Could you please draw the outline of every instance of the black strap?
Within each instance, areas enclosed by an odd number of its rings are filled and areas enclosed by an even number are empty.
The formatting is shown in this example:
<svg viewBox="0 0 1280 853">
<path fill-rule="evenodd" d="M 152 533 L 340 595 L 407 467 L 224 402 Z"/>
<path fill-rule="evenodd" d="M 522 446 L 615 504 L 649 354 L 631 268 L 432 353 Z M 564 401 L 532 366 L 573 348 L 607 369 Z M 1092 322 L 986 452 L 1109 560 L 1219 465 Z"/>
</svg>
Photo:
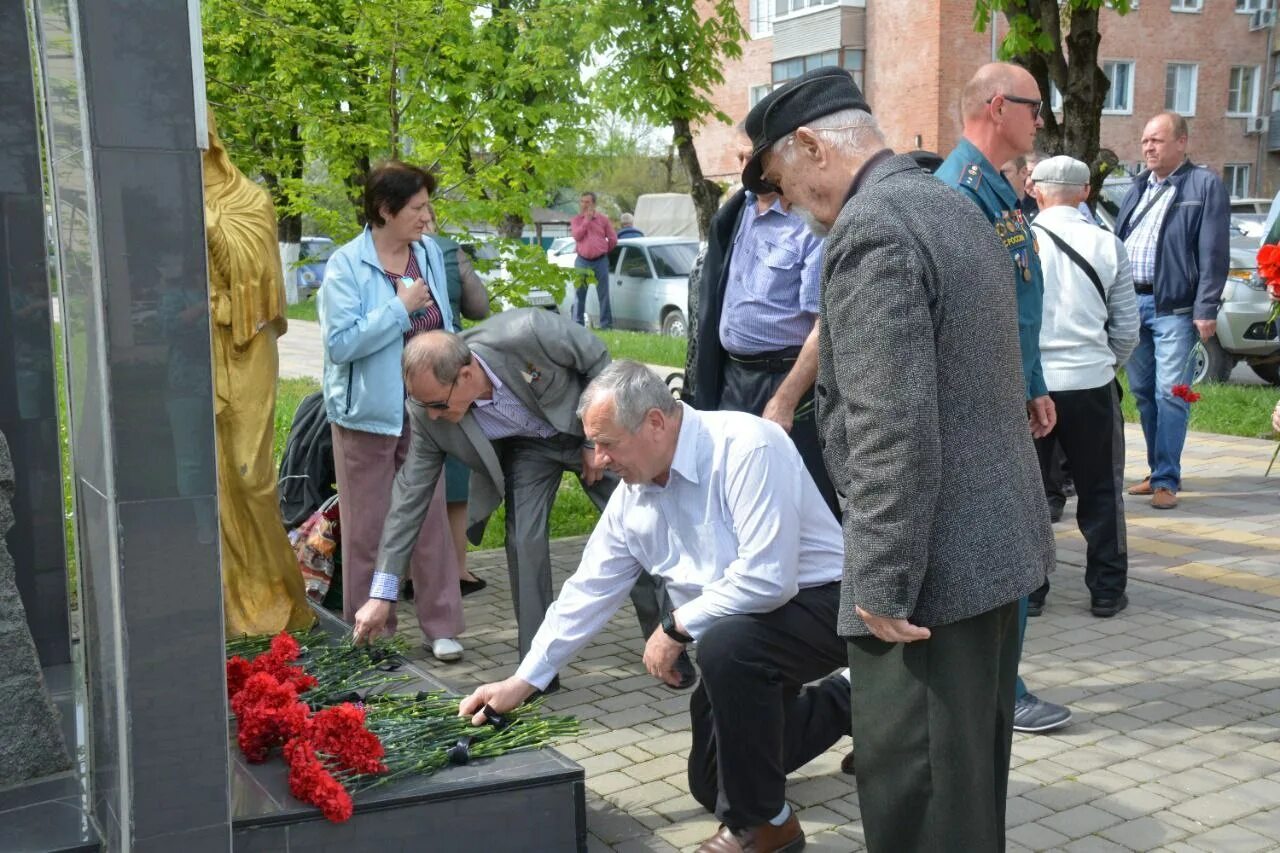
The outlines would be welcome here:
<svg viewBox="0 0 1280 853">
<path fill-rule="evenodd" d="M 1105 289 L 1098 274 L 1092 265 L 1074 249 L 1052 231 L 1038 223 L 1033 223 L 1032 227 L 1043 232 L 1086 274 L 1093 284 L 1105 309 L 1109 311 L 1109 307 Z M 1105 325 L 1109 325 L 1109 319 Z"/>
<path fill-rule="evenodd" d="M 1156 191 L 1150 198 L 1147 204 L 1127 223 L 1125 231 L 1126 236 L 1130 235 L 1136 230 L 1138 225 L 1147 214 L 1155 205 L 1163 193 L 1170 187 L 1170 183 L 1164 183 L 1159 185 Z"/>
</svg>

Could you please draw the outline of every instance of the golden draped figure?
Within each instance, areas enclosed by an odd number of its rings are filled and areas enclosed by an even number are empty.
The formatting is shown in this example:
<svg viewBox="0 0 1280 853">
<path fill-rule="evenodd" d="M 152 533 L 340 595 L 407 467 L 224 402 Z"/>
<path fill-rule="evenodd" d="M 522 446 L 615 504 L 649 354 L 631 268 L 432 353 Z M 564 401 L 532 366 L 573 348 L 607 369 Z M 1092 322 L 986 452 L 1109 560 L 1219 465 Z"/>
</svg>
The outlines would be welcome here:
<svg viewBox="0 0 1280 853">
<path fill-rule="evenodd" d="M 285 303 L 273 205 L 267 192 L 248 179 L 232 164 L 216 132 L 213 115 L 209 113 L 209 147 L 203 156 L 205 210 L 209 268 L 217 451 L 217 472 L 225 623 L 228 636 L 271 633 L 308 627 L 314 622 L 295 556 L 285 533 L 279 503 L 273 459 L 273 435 L 278 365 L 277 338 L 286 331 Z"/>
</svg>

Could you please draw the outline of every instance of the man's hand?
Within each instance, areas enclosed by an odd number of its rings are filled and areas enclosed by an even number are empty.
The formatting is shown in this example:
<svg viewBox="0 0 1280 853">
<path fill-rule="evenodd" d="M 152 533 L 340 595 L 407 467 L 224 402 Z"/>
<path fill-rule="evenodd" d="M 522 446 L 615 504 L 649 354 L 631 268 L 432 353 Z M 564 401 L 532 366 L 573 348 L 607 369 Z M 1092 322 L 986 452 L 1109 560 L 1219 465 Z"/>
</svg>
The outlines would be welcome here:
<svg viewBox="0 0 1280 853">
<path fill-rule="evenodd" d="M 582 477 L 583 481 L 586 486 L 592 486 L 601 479 L 605 471 L 605 466 L 595 464 L 595 451 L 594 447 L 584 445 L 582 449 L 582 458 L 583 462 Z"/>
<path fill-rule="evenodd" d="M 1041 438 L 1049 434 L 1054 428 L 1056 424 L 1056 409 L 1050 396 L 1046 395 L 1030 400 L 1027 405 L 1031 430 L 1033 438 Z"/>
<path fill-rule="evenodd" d="M 1211 338 L 1215 336 L 1217 324 L 1216 319 L 1202 320 L 1197 319 L 1193 322 L 1200 336 L 1201 340 L 1206 342 Z"/>
<path fill-rule="evenodd" d="M 780 389 L 768 402 L 760 416 L 777 424 L 789 433 L 793 427 L 795 409 L 798 401 L 792 399 Z"/>
<path fill-rule="evenodd" d="M 1280 433 L 1280 402 L 1278 402 L 1272 414 L 1272 424 L 1274 432 Z"/>
<path fill-rule="evenodd" d="M 389 619 L 395 605 L 395 601 L 371 598 L 356 612 L 353 630 L 353 640 L 357 645 L 371 642 L 381 636 Z"/>
<path fill-rule="evenodd" d="M 926 628 L 914 625 L 905 619 L 895 619 L 873 615 L 860 607 L 856 607 L 856 613 L 864 622 L 875 636 L 880 640 L 891 643 L 908 643 L 920 640 L 925 640 L 931 638 L 931 631 Z"/>
<path fill-rule="evenodd" d="M 463 717 L 470 716 L 472 725 L 479 726 L 485 723 L 484 705 L 488 705 L 493 712 L 500 714 L 513 710 L 536 692 L 536 688 L 522 679 L 513 676 L 503 681 L 484 684 L 460 702 L 458 716 Z"/>
<path fill-rule="evenodd" d="M 669 636 L 660 626 L 652 634 L 646 644 L 643 657 L 643 661 L 648 672 L 655 677 L 674 687 L 680 684 L 682 678 L 675 670 L 675 665 L 680 653 L 685 650 L 684 644 L 678 642 Z M 683 630 L 678 624 L 678 630 Z"/>
</svg>

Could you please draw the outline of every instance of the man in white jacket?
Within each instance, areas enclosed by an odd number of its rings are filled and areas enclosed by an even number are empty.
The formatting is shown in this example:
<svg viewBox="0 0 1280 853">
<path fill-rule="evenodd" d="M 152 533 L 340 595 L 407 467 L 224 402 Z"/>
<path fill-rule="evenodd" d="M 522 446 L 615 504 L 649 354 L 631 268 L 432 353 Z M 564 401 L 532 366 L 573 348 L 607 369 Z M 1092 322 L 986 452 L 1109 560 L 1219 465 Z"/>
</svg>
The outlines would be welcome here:
<svg viewBox="0 0 1280 853">
<path fill-rule="evenodd" d="M 1041 210 L 1033 225 L 1045 280 L 1040 346 L 1045 381 L 1058 413 L 1058 423 L 1050 434 L 1036 441 L 1043 473 L 1049 469 L 1055 445 L 1061 445 L 1075 480 L 1078 498 L 1077 523 L 1087 544 L 1086 583 L 1090 592 L 1092 614 L 1110 618 L 1126 607 L 1127 553 L 1122 483 L 1124 441 L 1115 366 L 1126 361 L 1138 341 L 1138 316 L 1129 260 L 1123 242 L 1082 216 L 1077 206 L 1087 197 L 1090 173 L 1083 161 L 1056 155 L 1037 164 L 1032 174 Z M 1039 612 L 1050 587 L 1047 583 L 1030 596 L 1030 609 Z"/>
</svg>

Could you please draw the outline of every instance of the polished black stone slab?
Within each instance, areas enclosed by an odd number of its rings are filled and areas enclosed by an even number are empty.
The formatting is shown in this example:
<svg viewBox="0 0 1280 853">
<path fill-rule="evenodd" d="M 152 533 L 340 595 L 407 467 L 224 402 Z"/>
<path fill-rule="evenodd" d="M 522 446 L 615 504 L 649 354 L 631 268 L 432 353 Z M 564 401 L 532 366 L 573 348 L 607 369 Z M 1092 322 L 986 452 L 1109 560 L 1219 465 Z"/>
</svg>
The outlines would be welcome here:
<svg viewBox="0 0 1280 853">
<path fill-rule="evenodd" d="M 353 819 L 344 824 L 329 823 L 315 809 L 292 798 L 288 791 L 286 766 L 277 757 L 257 766 L 244 761 L 231 734 L 233 849 L 237 851 L 338 850 L 483 850 L 489 853 L 508 851 L 570 851 L 586 849 L 584 770 L 552 748 L 511 754 L 462 766 L 449 766 L 432 775 L 406 779 L 356 795 Z M 417 679 L 402 689 L 408 692 L 448 689 L 425 671 L 411 664 L 405 669 Z M 321 610 L 321 626 L 336 635 L 350 631 L 345 624 Z"/>
</svg>

